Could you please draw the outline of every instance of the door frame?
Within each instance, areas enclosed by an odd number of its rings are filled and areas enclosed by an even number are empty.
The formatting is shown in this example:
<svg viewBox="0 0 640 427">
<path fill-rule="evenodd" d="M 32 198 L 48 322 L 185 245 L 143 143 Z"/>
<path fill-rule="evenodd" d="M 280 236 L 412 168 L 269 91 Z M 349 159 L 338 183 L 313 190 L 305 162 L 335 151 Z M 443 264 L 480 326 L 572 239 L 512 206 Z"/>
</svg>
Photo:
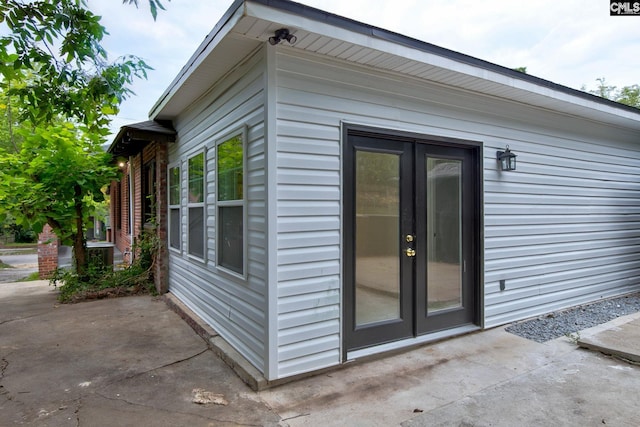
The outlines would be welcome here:
<svg viewBox="0 0 640 427">
<path fill-rule="evenodd" d="M 476 277 L 476 294 L 475 318 L 473 322 L 479 328 L 484 328 L 484 228 L 483 145 L 482 141 L 467 140 L 377 127 L 343 122 L 342 127 L 342 160 L 341 164 L 342 178 L 342 204 L 341 213 L 343 226 L 342 231 L 342 239 L 343 249 L 341 258 L 343 278 L 342 282 L 341 315 L 342 324 L 341 333 L 342 361 L 348 361 L 348 352 L 359 351 L 359 348 L 347 349 L 347 340 L 350 335 L 355 317 L 355 298 L 346 298 L 348 278 L 353 277 L 356 262 L 348 257 L 354 254 L 353 218 L 347 218 L 345 213 L 346 194 L 344 190 L 353 184 L 354 175 L 346 172 L 347 161 L 352 155 L 346 153 L 350 146 L 348 142 L 349 135 L 354 135 L 372 138 L 380 138 L 400 142 L 425 143 L 447 147 L 454 147 L 472 150 L 475 158 L 470 169 L 474 177 L 475 206 L 474 210 L 473 227 L 476 231 L 473 240 L 473 251 L 476 257 L 475 270 L 469 273 Z M 388 350 L 397 341 L 397 348 L 408 346 L 407 341 L 417 344 L 428 341 L 429 333 L 418 335 L 416 320 L 413 330 L 413 336 L 385 343 L 372 344 L 369 348 L 381 346 Z M 437 335 L 438 339 L 443 338 L 443 331 L 436 331 L 433 335 Z M 411 304 L 415 311 L 417 302 L 415 297 Z M 451 327 L 453 336 L 457 327 Z"/>
</svg>

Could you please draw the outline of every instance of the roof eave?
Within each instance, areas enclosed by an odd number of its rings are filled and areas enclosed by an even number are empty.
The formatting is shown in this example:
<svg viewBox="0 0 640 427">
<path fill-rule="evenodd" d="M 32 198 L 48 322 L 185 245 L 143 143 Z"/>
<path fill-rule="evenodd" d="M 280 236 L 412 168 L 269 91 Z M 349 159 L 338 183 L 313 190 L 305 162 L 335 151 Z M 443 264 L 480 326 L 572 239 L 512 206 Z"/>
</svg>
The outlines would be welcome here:
<svg viewBox="0 0 640 427">
<path fill-rule="evenodd" d="M 491 88 L 479 93 L 524 103 L 561 112 L 571 110 L 570 114 L 640 130 L 640 109 L 617 103 L 600 97 L 470 56 L 304 5 L 286 0 L 236 0 L 194 54 L 151 111 L 151 117 L 173 118 L 180 110 L 180 105 L 187 105 L 195 95 L 194 87 L 189 86 L 187 93 L 183 90 L 188 78 L 196 73 L 197 69 L 217 47 L 219 56 L 237 55 L 224 41 L 235 29 L 234 38 L 242 37 L 256 44 L 264 43 L 270 34 L 247 34 L 235 27 L 244 17 L 258 19 L 264 23 L 260 27 L 284 26 L 300 32 L 327 37 L 356 46 L 372 49 L 383 53 L 441 69 L 458 76 L 457 81 L 465 79 L 488 84 Z M 443 83 L 452 86 L 474 91 L 473 84 L 468 87 L 454 83 Z M 291 48 L 313 51 L 307 47 L 302 47 L 298 36 L 298 43 Z M 203 93 L 209 87 L 203 87 L 199 93 Z M 195 77 L 192 84 L 199 84 Z"/>
<path fill-rule="evenodd" d="M 122 126 L 107 150 L 113 157 L 125 156 L 129 156 L 137 154 L 148 144 L 152 142 L 175 142 L 176 138 L 176 132 L 173 128 L 170 123 L 161 121 L 146 121 Z"/>
</svg>

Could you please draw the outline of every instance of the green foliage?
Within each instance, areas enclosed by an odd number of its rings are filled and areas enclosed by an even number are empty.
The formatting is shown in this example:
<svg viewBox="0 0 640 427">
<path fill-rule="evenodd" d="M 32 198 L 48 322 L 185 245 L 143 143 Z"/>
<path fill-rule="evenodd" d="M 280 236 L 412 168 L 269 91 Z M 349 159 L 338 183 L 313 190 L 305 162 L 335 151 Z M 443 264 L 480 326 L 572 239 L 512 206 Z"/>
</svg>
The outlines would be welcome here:
<svg viewBox="0 0 640 427">
<path fill-rule="evenodd" d="M 589 90 L 583 85 L 582 90 L 601 97 L 627 105 L 638 108 L 640 108 L 640 86 L 637 84 L 623 87 L 618 91 L 617 86 L 609 85 L 604 77 L 596 79 L 598 83 L 596 89 Z"/>
<path fill-rule="evenodd" d="M 32 229 L 27 226 L 21 225 L 17 225 L 15 219 L 10 215 L 4 215 L 4 219 L 0 223 L 0 237 L 12 236 L 13 243 L 34 243 L 37 239 L 37 235 Z"/>
<path fill-rule="evenodd" d="M 114 270 L 112 266 L 105 266 L 102 262 L 102 258 L 98 257 L 89 259 L 89 267 L 85 275 L 78 275 L 74 270 L 56 269 L 50 280 L 50 284 L 59 288 L 60 293 L 58 298 L 60 302 L 75 302 L 86 299 L 92 299 L 123 295 L 147 293 L 156 294 L 153 278 L 153 269 L 161 242 L 154 230 L 143 231 L 132 248 L 135 256 L 132 264 L 121 270 Z"/>
<path fill-rule="evenodd" d="M 144 230 L 135 242 L 133 246 L 133 251 L 136 257 L 133 263 L 138 263 L 142 269 L 150 270 L 153 266 L 158 252 L 160 248 L 161 242 L 155 230 L 155 219 L 150 220 L 154 225 L 153 230 Z"/>
<path fill-rule="evenodd" d="M 235 200 L 239 200 L 243 198 L 243 141 L 241 135 L 237 135 L 219 144 L 217 148 L 217 165 L 218 187 L 218 200 L 222 201 Z M 189 173 L 192 173 L 190 168 Z"/>
<path fill-rule="evenodd" d="M 158 9 L 165 10 L 165 9 L 162 4 L 159 0 L 149 0 L 149 3 L 150 11 L 152 15 L 154 20 L 157 18 Z M 137 8 L 138 4 L 138 0 L 123 0 L 123 3 L 134 4 Z"/>
<path fill-rule="evenodd" d="M 33 281 L 40 280 L 39 271 L 38 273 L 37 271 L 30 274 L 21 281 Z"/>
<path fill-rule="evenodd" d="M 74 302 L 86 299 L 94 299 L 127 294 L 153 293 L 155 289 L 148 270 L 143 269 L 139 264 L 134 264 L 122 270 L 109 271 L 99 266 L 90 266 L 86 275 L 80 276 L 72 270 L 60 269 L 55 270 L 50 280 L 50 284 L 59 289 L 58 301 L 65 303 Z"/>
<path fill-rule="evenodd" d="M 132 94 L 130 84 L 137 78 L 145 78 L 150 67 L 136 56 L 125 56 L 111 61 L 101 43 L 107 32 L 99 16 L 92 13 L 86 0 L 1 0 L 0 9 L 0 112 L 3 116 L 0 125 L 0 223 L 11 213 L 17 226 L 30 226 L 37 233 L 48 223 L 64 244 L 73 244 L 78 275 L 83 277 L 87 268 L 84 228 L 89 216 L 104 197 L 100 189 L 116 176 L 115 168 L 109 166 L 109 156 L 99 147 L 109 130 L 110 116 L 116 114 L 122 101 Z M 165 9 L 159 0 L 149 0 L 149 7 L 155 20 L 158 9 Z M 137 0 L 125 0 L 124 3 L 137 5 Z"/>
<path fill-rule="evenodd" d="M 83 224 L 87 222 L 96 202 L 101 202 L 104 198 L 101 188 L 117 177 L 117 169 L 110 164 L 110 156 L 101 149 L 99 142 L 94 135 L 69 123 L 61 123 L 43 127 L 20 130 L 23 142 L 19 153 L 0 153 L 0 212 L 11 213 L 14 217 L 17 225 L 30 225 L 37 234 L 47 222 L 62 240 L 63 244 L 70 244 L 77 231 L 77 214 L 81 211 Z"/>
<path fill-rule="evenodd" d="M 0 223 L 10 214 L 15 219 L 16 225 L 30 228 L 36 233 L 40 233 L 45 224 L 49 224 L 63 244 L 73 246 L 76 256 L 76 268 L 81 274 L 86 266 L 86 243 L 84 239 L 84 229 L 97 204 L 104 200 L 103 187 L 118 176 L 117 168 L 110 164 L 110 155 L 102 150 L 99 136 L 82 127 L 68 121 L 30 128 L 23 127 L 16 131 L 21 135 L 22 141 L 19 152 L 11 153 L 0 151 Z"/>
<path fill-rule="evenodd" d="M 5 93 L 2 93 L 2 97 L 0 100 L 0 148 L 10 152 L 16 152 L 19 150 L 20 140 L 14 133 L 14 129 L 18 124 L 14 116 L 12 106 L 15 101 L 16 103 L 16 98 L 12 97 Z"/>
<path fill-rule="evenodd" d="M 122 101 L 133 93 L 128 87 L 135 78 L 146 77 L 146 73 L 150 68 L 145 62 L 134 56 L 125 56 L 111 62 L 101 43 L 107 31 L 100 23 L 101 18 L 90 11 L 85 0 L 3 0 L 0 4 L 0 23 L 6 27 L 8 34 L 0 38 L 0 88 L 8 94 L 17 97 L 21 102 L 16 112 L 21 121 L 28 120 L 36 124 L 49 122 L 60 116 L 76 119 L 95 131 L 106 135 L 110 115 L 116 114 Z M 157 0 L 150 0 L 151 12 L 155 15 L 162 6 Z M 26 72 L 33 73 L 24 85 Z"/>
<path fill-rule="evenodd" d="M 633 85 L 624 87 L 618 92 L 616 101 L 624 104 L 640 108 L 640 86 L 637 84 Z"/>
<path fill-rule="evenodd" d="M 14 243 L 33 243 L 37 241 L 37 236 L 34 231 L 26 227 L 16 225 L 12 227 L 14 236 Z"/>
<path fill-rule="evenodd" d="M 523 67 L 517 67 L 513 69 L 516 71 L 517 71 L 521 72 L 525 74 L 527 74 L 527 67 L 525 66 Z"/>
</svg>

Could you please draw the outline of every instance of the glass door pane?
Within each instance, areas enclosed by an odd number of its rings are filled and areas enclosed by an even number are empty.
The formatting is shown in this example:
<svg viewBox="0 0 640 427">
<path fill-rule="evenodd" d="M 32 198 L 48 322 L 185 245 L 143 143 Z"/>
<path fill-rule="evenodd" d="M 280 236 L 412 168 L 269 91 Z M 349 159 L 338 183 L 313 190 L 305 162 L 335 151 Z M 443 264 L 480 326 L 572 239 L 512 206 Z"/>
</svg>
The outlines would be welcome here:
<svg viewBox="0 0 640 427">
<path fill-rule="evenodd" d="M 461 307 L 463 303 L 462 298 L 462 206 L 461 199 L 462 193 L 461 184 L 462 160 L 434 158 L 426 156 L 426 203 L 427 243 L 426 264 L 427 314 Z"/>
<path fill-rule="evenodd" d="M 400 271 L 399 248 L 400 222 L 400 158 L 399 154 L 362 151 L 356 151 L 355 156 L 355 318 L 356 326 L 398 319 L 401 315 L 400 302 Z"/>
</svg>

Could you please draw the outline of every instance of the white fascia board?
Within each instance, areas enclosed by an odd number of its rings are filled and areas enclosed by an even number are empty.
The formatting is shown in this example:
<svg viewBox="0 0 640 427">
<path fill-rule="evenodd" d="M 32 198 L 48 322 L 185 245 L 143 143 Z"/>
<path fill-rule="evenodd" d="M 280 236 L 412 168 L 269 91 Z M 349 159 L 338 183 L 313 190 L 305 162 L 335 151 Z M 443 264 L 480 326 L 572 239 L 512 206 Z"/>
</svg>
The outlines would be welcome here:
<svg viewBox="0 0 640 427">
<path fill-rule="evenodd" d="M 640 123 L 640 113 L 615 107 L 615 104 L 609 105 L 599 102 L 593 101 L 540 84 L 511 76 L 444 56 L 375 36 L 376 31 L 383 31 L 372 27 L 372 34 L 367 34 L 305 17 L 288 11 L 274 8 L 247 0 L 246 5 L 246 15 L 276 23 L 294 30 L 298 29 L 329 37 L 356 45 L 366 47 L 455 72 L 526 92 L 538 95 L 563 103 L 567 103 L 630 120 Z M 490 64 L 495 67 L 502 67 L 495 64 Z M 357 25 L 366 25 L 358 23 L 353 22 Z M 400 39 L 405 36 L 397 35 Z M 547 81 L 540 78 L 542 83 Z M 560 105 L 556 106 L 561 109 Z"/>
<path fill-rule="evenodd" d="M 149 115 L 150 120 L 154 120 L 177 93 L 185 82 L 201 64 L 230 32 L 245 14 L 244 6 L 244 2 L 240 1 L 236 1 L 225 14 L 210 33 L 205 38 L 198 48 L 161 96 L 150 110 Z"/>
</svg>

